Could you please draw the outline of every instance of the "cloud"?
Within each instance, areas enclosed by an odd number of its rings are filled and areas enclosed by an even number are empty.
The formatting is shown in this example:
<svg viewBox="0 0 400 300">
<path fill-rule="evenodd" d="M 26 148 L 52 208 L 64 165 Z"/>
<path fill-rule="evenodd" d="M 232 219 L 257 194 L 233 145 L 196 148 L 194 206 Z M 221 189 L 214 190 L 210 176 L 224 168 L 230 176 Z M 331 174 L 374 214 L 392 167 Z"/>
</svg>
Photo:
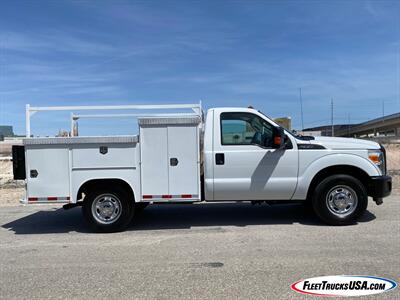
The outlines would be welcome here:
<svg viewBox="0 0 400 300">
<path fill-rule="evenodd" d="M 119 90 L 116 83 L 120 77 L 120 72 L 112 71 L 97 72 L 96 70 L 82 68 L 61 64 L 51 64 L 44 61 L 38 62 L 33 62 L 29 60 L 24 60 L 11 64 L 6 64 L 2 70 L 0 95 L 5 96 L 30 94 L 53 93 L 72 93 L 76 94 L 82 92 L 87 93 L 90 91 L 95 92 L 97 87 L 97 92 L 110 92 Z"/>
<path fill-rule="evenodd" d="M 91 41 L 87 38 L 69 35 L 67 33 L 53 30 L 52 31 L 30 34 L 26 34 L 19 32 L 14 32 L 10 31 L 6 32 L 0 32 L 0 49 L 25 53 L 33 53 L 42 54 L 66 52 L 71 54 L 88 55 L 105 55 L 116 51 L 116 48 L 112 44 L 102 43 L 95 41 Z"/>
<path fill-rule="evenodd" d="M 383 11 L 380 9 L 370 1 L 366 1 L 364 7 L 368 14 L 374 18 L 374 19 L 378 19 L 384 15 Z"/>
</svg>

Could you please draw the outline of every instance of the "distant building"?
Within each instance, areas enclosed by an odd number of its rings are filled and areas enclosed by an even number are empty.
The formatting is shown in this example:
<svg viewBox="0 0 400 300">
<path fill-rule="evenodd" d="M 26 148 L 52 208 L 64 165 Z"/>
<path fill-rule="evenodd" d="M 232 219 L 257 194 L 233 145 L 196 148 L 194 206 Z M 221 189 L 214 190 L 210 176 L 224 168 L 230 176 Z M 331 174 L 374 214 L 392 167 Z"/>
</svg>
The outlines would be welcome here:
<svg viewBox="0 0 400 300">
<path fill-rule="evenodd" d="M 344 124 L 334 125 L 334 136 L 345 137 L 400 137 L 400 113 L 396 113 L 394 114 L 388 115 L 357 124 Z M 332 129 L 331 125 L 325 125 L 309 128 L 307 128 L 302 131 L 305 136 L 309 132 L 313 132 L 320 131 L 322 136 L 332 136 Z"/>
<path fill-rule="evenodd" d="M 335 136 L 360 137 L 369 137 L 373 138 L 388 137 L 400 137 L 400 112 L 388 115 L 364 122 L 351 127 L 352 128 L 344 128 L 340 130 L 335 130 Z"/>
<path fill-rule="evenodd" d="M 63 130 L 60 129 L 58 133 L 57 135 L 56 133 L 56 137 L 69 137 L 70 135 L 71 134 L 67 131 Z"/>
<path fill-rule="evenodd" d="M 332 126 L 330 125 L 322 125 L 324 126 L 320 126 L 309 128 L 303 129 L 302 131 L 306 136 L 307 132 L 320 132 L 320 135 L 323 136 L 332 136 Z M 348 130 L 357 125 L 351 124 L 341 124 L 337 125 L 334 125 L 334 132 L 336 136 L 336 132 L 340 131 L 344 131 Z"/>
<path fill-rule="evenodd" d="M 281 118 L 276 118 L 273 120 L 281 126 L 288 130 L 289 130 L 293 129 L 291 127 L 291 117 L 279 117 Z"/>
<path fill-rule="evenodd" d="M 14 136 L 13 127 L 8 125 L 0 125 L 0 140 L 4 140 L 4 137 L 12 137 Z"/>
</svg>

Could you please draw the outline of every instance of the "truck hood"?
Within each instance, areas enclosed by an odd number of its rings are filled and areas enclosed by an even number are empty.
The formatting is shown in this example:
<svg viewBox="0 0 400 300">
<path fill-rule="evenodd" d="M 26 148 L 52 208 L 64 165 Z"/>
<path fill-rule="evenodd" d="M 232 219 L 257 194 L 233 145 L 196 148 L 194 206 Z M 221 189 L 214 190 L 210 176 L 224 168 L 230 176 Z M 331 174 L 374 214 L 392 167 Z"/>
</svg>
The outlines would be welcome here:
<svg viewBox="0 0 400 300">
<path fill-rule="evenodd" d="M 332 149 L 380 149 L 380 145 L 376 142 L 359 139 L 349 138 L 327 137 L 315 137 L 315 139 L 310 141 L 311 144 L 318 144 L 324 146 L 325 148 Z"/>
</svg>

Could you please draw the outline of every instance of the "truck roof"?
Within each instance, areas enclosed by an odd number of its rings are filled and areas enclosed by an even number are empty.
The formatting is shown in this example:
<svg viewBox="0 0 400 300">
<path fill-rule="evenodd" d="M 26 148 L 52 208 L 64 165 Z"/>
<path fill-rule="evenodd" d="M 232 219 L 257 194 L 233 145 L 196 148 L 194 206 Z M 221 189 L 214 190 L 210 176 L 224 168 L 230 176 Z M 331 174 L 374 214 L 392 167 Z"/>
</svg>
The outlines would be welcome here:
<svg viewBox="0 0 400 300">
<path fill-rule="evenodd" d="M 253 112 L 257 111 L 257 110 L 253 108 L 243 107 L 218 107 L 214 108 L 211 108 L 207 110 L 210 111 L 239 111 L 241 112 L 246 111 Z"/>
</svg>

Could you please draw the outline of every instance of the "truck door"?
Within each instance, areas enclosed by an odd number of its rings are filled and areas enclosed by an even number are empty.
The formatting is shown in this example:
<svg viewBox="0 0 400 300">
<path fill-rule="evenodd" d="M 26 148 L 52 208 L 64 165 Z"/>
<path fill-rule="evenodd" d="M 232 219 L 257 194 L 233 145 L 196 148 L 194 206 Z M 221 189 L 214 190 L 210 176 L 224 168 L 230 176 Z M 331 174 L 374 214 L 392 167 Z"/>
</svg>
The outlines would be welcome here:
<svg viewBox="0 0 400 300">
<path fill-rule="evenodd" d="M 272 149 L 273 137 L 273 125 L 261 115 L 246 111 L 236 111 L 234 112 L 215 112 L 214 131 L 214 145 L 213 149 L 214 161 L 214 182 L 213 187 L 214 200 L 283 200 L 291 198 L 296 188 L 298 171 L 298 156 L 297 149 Z"/>
</svg>

